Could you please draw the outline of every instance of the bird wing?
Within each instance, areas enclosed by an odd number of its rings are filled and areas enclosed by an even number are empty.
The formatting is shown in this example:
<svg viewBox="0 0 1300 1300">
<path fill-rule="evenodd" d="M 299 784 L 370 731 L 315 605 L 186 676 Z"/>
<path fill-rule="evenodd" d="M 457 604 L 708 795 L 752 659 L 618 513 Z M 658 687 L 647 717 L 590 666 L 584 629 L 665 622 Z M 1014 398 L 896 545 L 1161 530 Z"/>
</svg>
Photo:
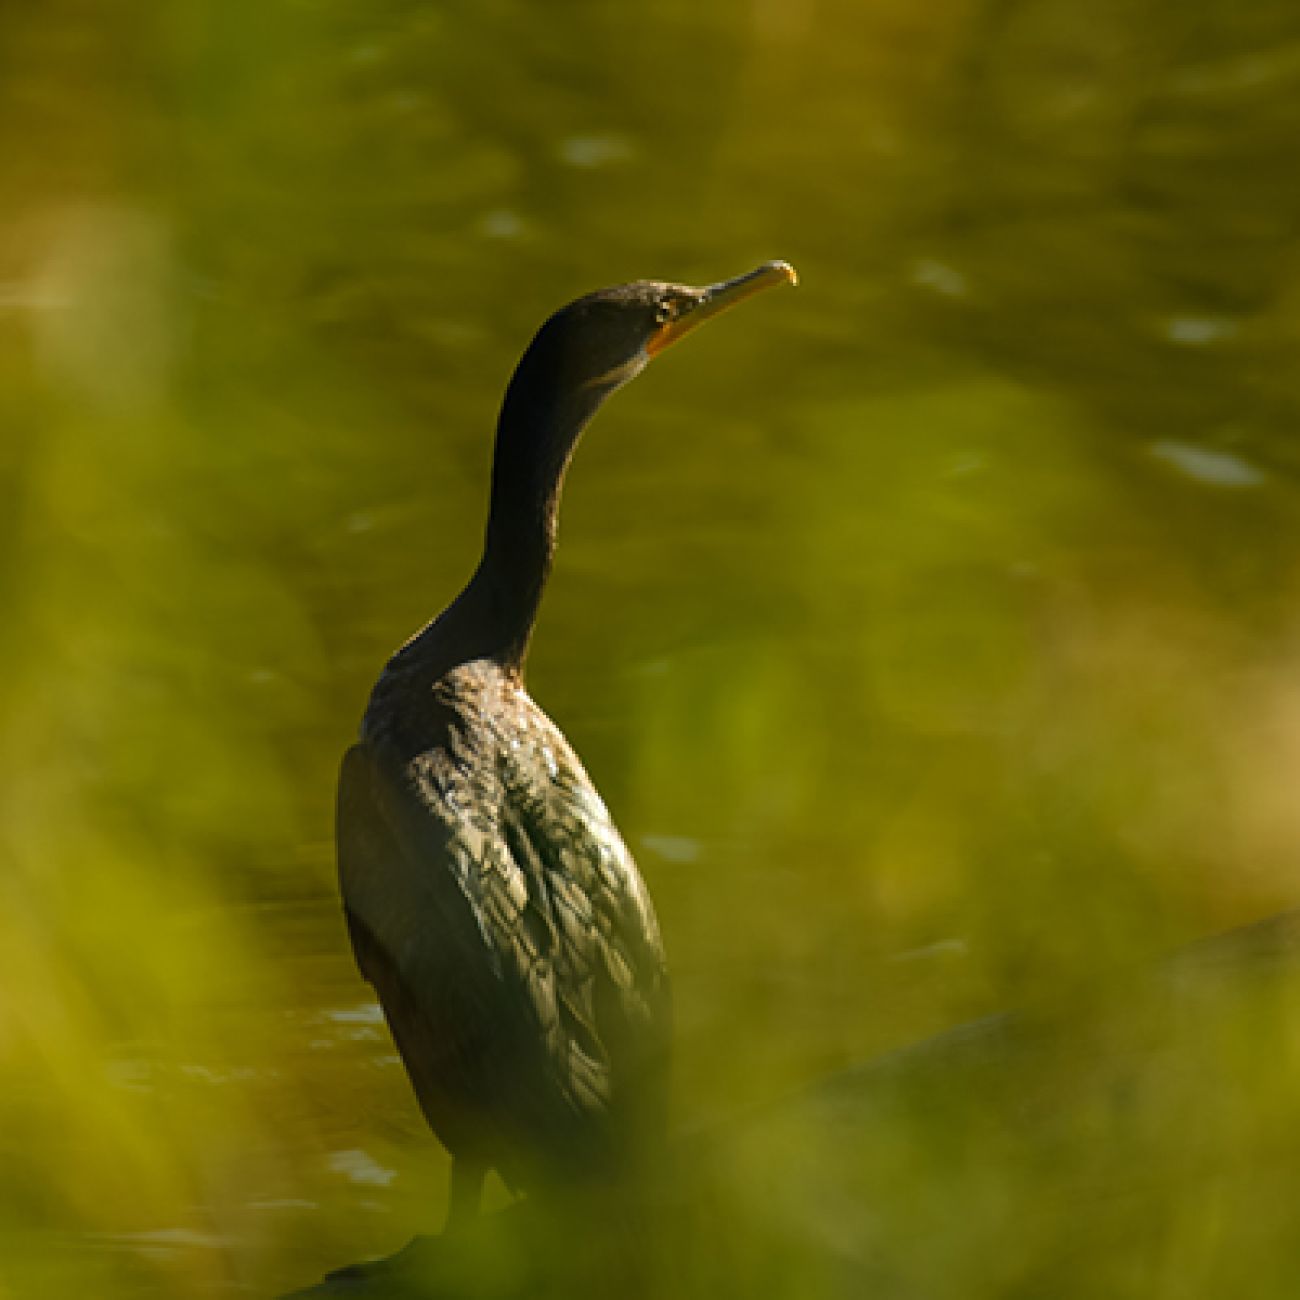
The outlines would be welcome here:
<svg viewBox="0 0 1300 1300">
<path fill-rule="evenodd" d="M 402 768 L 395 773 L 381 751 L 363 741 L 347 751 L 340 771 L 336 829 L 340 883 L 349 934 L 361 974 L 374 986 L 424 1114 L 449 1150 L 507 1164 L 523 1130 L 547 1121 L 521 1114 L 513 1095 L 517 1080 L 538 1073 L 525 1058 L 536 1051 L 535 1012 L 513 979 L 503 979 L 489 917 L 503 915 L 492 889 L 481 889 L 482 905 L 472 907 L 461 886 L 475 875 L 470 860 L 479 835 L 471 824 L 450 827 L 424 810 Z"/>
</svg>

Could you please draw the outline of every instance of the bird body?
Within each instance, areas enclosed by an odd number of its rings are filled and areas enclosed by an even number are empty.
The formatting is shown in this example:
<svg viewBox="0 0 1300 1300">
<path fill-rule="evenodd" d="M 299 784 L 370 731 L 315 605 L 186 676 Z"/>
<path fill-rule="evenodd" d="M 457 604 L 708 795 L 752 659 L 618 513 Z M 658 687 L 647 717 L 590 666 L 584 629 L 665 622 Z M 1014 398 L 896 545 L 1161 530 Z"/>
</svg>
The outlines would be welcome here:
<svg viewBox="0 0 1300 1300">
<path fill-rule="evenodd" d="M 576 755 L 557 728 L 529 697 L 517 675 L 486 659 L 461 664 L 413 690 L 403 665 L 377 690 L 357 745 L 346 755 L 340 790 L 340 863 L 349 924 L 362 973 L 376 986 L 426 1118 L 455 1157 L 499 1169 L 509 1184 L 528 1186 L 539 1171 L 581 1173 L 619 1165 L 629 1139 L 657 1126 L 665 1085 L 670 1001 L 658 925 L 644 884 L 607 811 Z"/>
<path fill-rule="evenodd" d="M 479 567 L 458 598 L 393 656 L 374 687 L 357 742 L 345 755 L 340 776 L 336 834 L 344 913 L 360 970 L 375 988 L 425 1116 L 453 1156 L 451 1222 L 477 1209 L 483 1171 L 494 1166 L 513 1187 L 529 1191 L 558 1179 L 620 1178 L 663 1136 L 671 1013 L 668 980 L 659 927 L 643 879 L 577 755 L 523 687 L 523 660 L 554 552 L 559 491 L 576 440 L 600 404 L 671 340 L 757 289 L 794 278 L 785 263 L 769 263 L 749 275 L 705 290 L 645 281 L 586 296 L 553 315 L 534 338 L 510 381 L 498 424 L 487 534 Z"/>
</svg>

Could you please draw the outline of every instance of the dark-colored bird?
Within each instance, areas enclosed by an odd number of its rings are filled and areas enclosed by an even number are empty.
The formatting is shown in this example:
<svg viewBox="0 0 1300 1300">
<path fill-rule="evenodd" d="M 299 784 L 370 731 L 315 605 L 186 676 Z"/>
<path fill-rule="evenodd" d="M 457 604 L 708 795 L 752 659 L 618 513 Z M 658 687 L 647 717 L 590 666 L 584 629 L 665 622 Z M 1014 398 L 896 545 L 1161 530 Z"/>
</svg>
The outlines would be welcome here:
<svg viewBox="0 0 1300 1300">
<path fill-rule="evenodd" d="M 539 330 L 510 380 L 498 422 L 486 538 L 481 562 L 458 598 L 392 656 L 375 686 L 356 743 L 342 761 L 337 812 L 338 863 L 347 923 L 360 970 L 375 988 L 424 1114 L 453 1157 L 449 1225 L 476 1213 L 485 1171 L 495 1167 L 510 1187 L 527 1190 L 547 1181 L 619 1175 L 663 1134 L 671 1002 L 659 929 L 644 882 L 595 788 L 562 734 L 525 692 L 524 657 L 555 547 L 557 508 L 564 472 L 578 437 L 603 400 L 638 373 L 663 348 L 718 312 L 768 286 L 796 279 L 788 264 L 772 261 L 737 279 L 705 288 L 644 281 L 591 293 L 556 312 Z"/>
</svg>

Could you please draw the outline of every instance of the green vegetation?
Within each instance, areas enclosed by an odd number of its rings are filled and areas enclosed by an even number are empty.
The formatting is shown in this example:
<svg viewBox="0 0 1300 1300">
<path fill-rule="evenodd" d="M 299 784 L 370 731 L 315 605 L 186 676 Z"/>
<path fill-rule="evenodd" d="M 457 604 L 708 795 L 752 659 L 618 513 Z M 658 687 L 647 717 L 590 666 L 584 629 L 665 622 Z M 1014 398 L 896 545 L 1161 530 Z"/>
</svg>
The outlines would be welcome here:
<svg viewBox="0 0 1300 1300">
<path fill-rule="evenodd" d="M 1300 888 L 1300 367 L 1300 187 L 1295 186 L 1300 22 L 1284 1 L 1141 6 L 1075 0 L 653 3 L 186 0 L 45 1 L 0 12 L 0 746 L 0 1296 L 181 1297 L 288 1289 L 439 1223 L 445 1170 L 351 964 L 334 894 L 330 820 L 335 767 L 386 652 L 458 589 L 479 545 L 494 408 L 515 358 L 543 314 L 583 289 L 646 275 L 706 282 L 784 256 L 803 278 L 670 353 L 599 416 L 570 475 L 559 562 L 530 666 L 533 692 L 582 752 L 655 891 L 676 975 L 681 1126 L 716 1119 L 967 1020 L 1018 1006 L 1079 1028 L 1068 1049 L 1012 1064 L 995 1089 L 958 1072 L 834 1122 L 801 1111 L 735 1151 L 715 1190 L 729 1248 L 711 1261 L 749 1294 L 838 1295 L 845 1242 L 868 1244 L 880 1297 L 1293 1297 L 1300 1055 L 1293 983 L 1280 975 L 1220 1001 L 1124 1006 L 1138 970 L 1187 942 L 1295 905 Z"/>
</svg>

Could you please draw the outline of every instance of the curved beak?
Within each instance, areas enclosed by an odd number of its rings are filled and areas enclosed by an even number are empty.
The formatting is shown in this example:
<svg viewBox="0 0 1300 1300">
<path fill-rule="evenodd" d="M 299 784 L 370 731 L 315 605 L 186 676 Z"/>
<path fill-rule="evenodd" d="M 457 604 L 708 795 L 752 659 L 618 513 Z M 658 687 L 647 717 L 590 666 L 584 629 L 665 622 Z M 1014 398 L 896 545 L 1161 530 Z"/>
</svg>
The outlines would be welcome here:
<svg viewBox="0 0 1300 1300">
<path fill-rule="evenodd" d="M 769 261 L 741 276 L 695 291 L 696 296 L 685 304 L 677 317 L 659 327 L 646 344 L 646 353 L 652 357 L 709 319 L 761 291 L 779 284 L 797 284 L 797 273 L 786 261 Z"/>
</svg>

